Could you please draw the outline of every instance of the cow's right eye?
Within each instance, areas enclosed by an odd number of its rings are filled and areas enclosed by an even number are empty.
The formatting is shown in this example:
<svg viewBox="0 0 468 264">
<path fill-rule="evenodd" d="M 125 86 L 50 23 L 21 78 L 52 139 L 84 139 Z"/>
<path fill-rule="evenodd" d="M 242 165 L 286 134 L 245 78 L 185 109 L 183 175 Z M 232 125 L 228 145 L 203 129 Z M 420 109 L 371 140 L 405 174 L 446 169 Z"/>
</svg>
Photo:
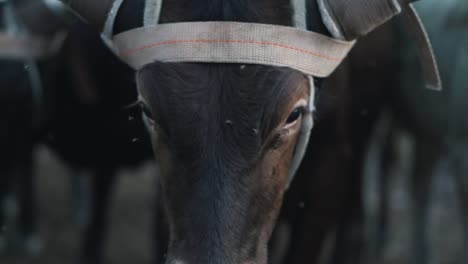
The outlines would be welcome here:
<svg viewBox="0 0 468 264">
<path fill-rule="evenodd" d="M 139 103 L 140 109 L 141 107 L 142 112 L 145 116 L 145 117 L 150 119 L 153 120 L 153 115 L 149 107 L 144 103 L 140 101 Z"/>
</svg>

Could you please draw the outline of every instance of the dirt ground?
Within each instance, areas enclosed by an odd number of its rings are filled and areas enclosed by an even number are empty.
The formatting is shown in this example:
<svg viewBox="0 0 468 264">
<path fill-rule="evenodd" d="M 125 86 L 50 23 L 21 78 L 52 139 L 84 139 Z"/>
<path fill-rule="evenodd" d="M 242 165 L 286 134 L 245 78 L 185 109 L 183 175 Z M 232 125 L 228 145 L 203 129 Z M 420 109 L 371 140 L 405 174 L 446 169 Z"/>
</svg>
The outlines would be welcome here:
<svg viewBox="0 0 468 264">
<path fill-rule="evenodd" d="M 32 257 L 19 257 L 17 252 L 7 252 L 6 256 L 0 258 L 0 264 L 59 264 L 76 263 L 80 233 L 79 223 L 74 216 L 76 212 L 72 208 L 73 203 L 70 179 L 71 172 L 46 149 L 42 148 L 37 151 L 38 162 L 37 167 L 38 171 L 37 180 L 39 190 L 37 196 L 39 205 L 39 228 L 42 250 L 38 256 Z M 116 186 L 115 195 L 112 200 L 108 241 L 106 248 L 106 262 L 116 264 L 130 263 L 135 264 L 150 263 L 152 205 L 155 170 L 153 164 L 147 164 L 135 170 L 125 170 L 119 173 L 118 185 Z"/>
<path fill-rule="evenodd" d="M 72 208 L 69 170 L 45 148 L 41 148 L 37 151 L 38 163 L 38 176 L 37 180 L 39 188 L 38 196 L 40 224 L 40 233 L 43 249 L 39 255 L 34 257 L 21 257 L 13 252 L 7 252 L 6 256 L 0 257 L 0 264 L 59 264 L 76 263 L 79 228 Z M 149 163 L 136 170 L 121 171 L 112 205 L 108 243 L 106 247 L 106 262 L 114 264 L 130 263 L 135 264 L 147 264 L 151 262 L 151 225 L 153 202 L 155 169 L 153 164 Z M 431 251 L 431 264 L 463 264 L 458 260 L 461 254 L 461 222 L 454 182 L 447 172 L 446 164 L 442 163 L 438 166 L 433 183 L 433 196 L 431 200 L 430 222 L 429 226 Z M 390 237 L 383 255 L 378 261 L 362 261 L 368 264 L 382 263 L 387 264 L 412 264 L 409 259 L 411 253 L 410 238 L 410 196 L 408 190 L 408 175 L 401 173 L 409 165 L 402 163 L 395 171 L 391 186 L 389 229 Z M 375 218 L 378 196 L 376 187 L 375 168 L 368 166 L 365 198 L 369 224 Z M 372 156 L 369 163 L 372 164 Z"/>
</svg>

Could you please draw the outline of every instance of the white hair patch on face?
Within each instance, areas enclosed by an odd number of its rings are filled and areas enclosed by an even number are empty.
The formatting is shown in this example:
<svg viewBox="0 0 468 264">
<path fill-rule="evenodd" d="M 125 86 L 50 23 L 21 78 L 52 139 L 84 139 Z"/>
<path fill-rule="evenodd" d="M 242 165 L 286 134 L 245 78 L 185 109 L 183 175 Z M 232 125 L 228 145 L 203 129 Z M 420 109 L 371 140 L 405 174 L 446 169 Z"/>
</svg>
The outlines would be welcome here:
<svg viewBox="0 0 468 264">
<path fill-rule="evenodd" d="M 302 106 L 304 107 L 308 105 L 308 104 L 307 100 L 303 99 L 299 99 L 301 100 L 298 100 L 294 106 L 294 108 L 300 107 Z"/>
</svg>

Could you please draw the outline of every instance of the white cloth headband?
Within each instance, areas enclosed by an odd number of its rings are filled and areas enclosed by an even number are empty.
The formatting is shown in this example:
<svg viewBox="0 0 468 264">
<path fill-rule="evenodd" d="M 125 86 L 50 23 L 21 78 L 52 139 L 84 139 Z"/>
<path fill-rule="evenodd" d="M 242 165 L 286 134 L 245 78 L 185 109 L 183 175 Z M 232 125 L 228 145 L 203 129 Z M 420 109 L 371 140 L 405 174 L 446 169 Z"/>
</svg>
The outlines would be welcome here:
<svg viewBox="0 0 468 264">
<path fill-rule="evenodd" d="M 331 74 L 347 55 L 354 43 L 333 39 L 316 33 L 283 26 L 233 22 L 187 22 L 156 25 L 132 30 L 116 35 L 113 39 L 116 54 L 124 61 L 135 69 L 139 69 L 155 60 L 165 62 L 199 62 L 222 63 L 245 63 L 278 66 L 286 66 L 300 71 L 306 74 L 318 77 L 325 77 Z"/>
<path fill-rule="evenodd" d="M 169 62 L 242 63 L 289 67 L 316 77 L 328 77 L 342 61 L 354 45 L 354 41 L 343 41 L 328 37 L 317 33 L 291 27 L 250 23 L 228 22 L 195 22 L 158 24 L 162 4 L 161 0 L 147 0 L 145 10 L 144 27 L 131 30 L 113 36 L 112 31 L 115 18 L 123 0 L 116 0 L 110 12 L 104 28 L 103 35 L 104 40 L 122 60 L 137 70 L 154 61 Z M 294 0 L 293 4 L 296 10 L 294 18 L 297 26 L 305 28 L 306 24 L 305 15 L 305 0 Z"/>
</svg>

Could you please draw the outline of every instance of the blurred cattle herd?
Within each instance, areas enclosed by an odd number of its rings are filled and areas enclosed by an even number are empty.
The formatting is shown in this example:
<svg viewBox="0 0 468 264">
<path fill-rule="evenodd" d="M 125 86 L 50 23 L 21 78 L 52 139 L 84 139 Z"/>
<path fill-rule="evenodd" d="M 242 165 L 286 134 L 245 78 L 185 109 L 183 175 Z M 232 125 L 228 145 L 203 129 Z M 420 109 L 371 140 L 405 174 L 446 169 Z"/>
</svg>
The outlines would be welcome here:
<svg viewBox="0 0 468 264">
<path fill-rule="evenodd" d="M 286 194 L 283 207 L 269 246 L 269 263 L 398 263 L 426 264 L 431 263 L 468 264 L 468 0 L 423 0 L 417 7 L 433 44 L 443 83 L 443 91 L 425 89 L 415 46 L 409 39 L 401 20 L 393 20 L 359 41 L 343 65 L 329 78 L 320 81 L 316 102 L 315 125 L 308 148 L 315 153 L 306 157 L 300 170 L 307 168 L 311 175 L 296 179 Z M 37 43 L 48 47 L 43 55 L 19 58 L 0 51 L 0 263 L 162 263 L 168 238 L 160 230 L 168 229 L 163 213 L 158 177 L 158 168 L 144 123 L 136 89 L 133 70 L 121 62 L 103 45 L 98 33 L 61 6 L 51 1 L 27 0 L 2 0 L 0 4 L 0 49 L 10 45 L 23 45 L 22 37 Z M 8 42 L 4 36 L 17 36 L 18 42 Z"/>
</svg>

